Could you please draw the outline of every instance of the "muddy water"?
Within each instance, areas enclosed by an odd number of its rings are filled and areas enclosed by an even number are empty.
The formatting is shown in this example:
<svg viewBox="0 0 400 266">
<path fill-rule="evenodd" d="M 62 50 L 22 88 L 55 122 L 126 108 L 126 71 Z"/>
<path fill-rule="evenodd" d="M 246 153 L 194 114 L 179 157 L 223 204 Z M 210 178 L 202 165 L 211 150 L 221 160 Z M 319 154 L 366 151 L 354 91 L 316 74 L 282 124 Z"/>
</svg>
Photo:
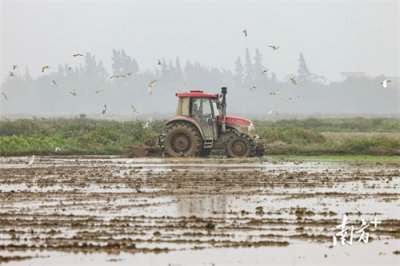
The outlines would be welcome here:
<svg viewBox="0 0 400 266">
<path fill-rule="evenodd" d="M 32 265 L 65 265 L 73 263 L 83 265 L 121 264 L 156 265 L 212 265 L 237 264 L 241 265 L 273 263 L 294 265 L 316 263 L 347 264 L 399 264 L 400 254 L 400 163 L 356 163 L 286 162 L 276 163 L 257 160 L 195 159 L 128 159 L 113 157 L 37 157 L 32 167 L 27 165 L 28 157 L 2 157 L 0 163 L 0 261 L 21 265 L 28 263 Z M 369 234 L 368 243 L 356 243 L 362 234 L 353 234 L 353 244 L 333 246 L 333 236 L 341 231 L 336 228 L 342 221 L 343 214 L 347 215 L 350 223 L 347 228 L 359 229 L 363 219 L 369 222 L 376 218 L 380 223 L 375 226 L 371 224 L 363 231 Z"/>
</svg>

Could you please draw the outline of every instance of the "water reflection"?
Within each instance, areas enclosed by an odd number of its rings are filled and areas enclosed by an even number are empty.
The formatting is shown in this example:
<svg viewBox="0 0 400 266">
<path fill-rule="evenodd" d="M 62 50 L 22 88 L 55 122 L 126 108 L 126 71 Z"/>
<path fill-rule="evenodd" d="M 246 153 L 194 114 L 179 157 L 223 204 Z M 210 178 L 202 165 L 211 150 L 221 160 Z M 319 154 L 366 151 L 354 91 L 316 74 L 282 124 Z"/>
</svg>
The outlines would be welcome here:
<svg viewBox="0 0 400 266">
<path fill-rule="evenodd" d="M 177 209 L 177 216 L 192 216 L 207 217 L 212 216 L 225 217 L 227 213 L 227 206 L 228 204 L 226 195 L 197 195 L 197 196 L 178 198 Z"/>
</svg>

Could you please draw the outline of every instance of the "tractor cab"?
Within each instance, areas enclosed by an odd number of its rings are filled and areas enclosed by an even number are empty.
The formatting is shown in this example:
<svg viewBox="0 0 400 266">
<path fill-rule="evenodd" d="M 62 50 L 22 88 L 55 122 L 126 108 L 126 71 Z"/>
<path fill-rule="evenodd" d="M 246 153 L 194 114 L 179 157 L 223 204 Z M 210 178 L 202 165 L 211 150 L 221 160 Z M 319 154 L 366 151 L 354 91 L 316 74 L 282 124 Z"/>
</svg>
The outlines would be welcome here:
<svg viewBox="0 0 400 266">
<path fill-rule="evenodd" d="M 214 141 L 218 139 L 218 119 L 221 115 L 221 104 L 219 101 L 219 94 L 204 93 L 203 91 L 197 90 L 193 90 L 189 92 L 181 92 L 176 94 L 179 98 L 177 112 L 177 116 L 183 116 L 191 120 L 201 129 L 203 137 L 206 139 Z"/>
</svg>

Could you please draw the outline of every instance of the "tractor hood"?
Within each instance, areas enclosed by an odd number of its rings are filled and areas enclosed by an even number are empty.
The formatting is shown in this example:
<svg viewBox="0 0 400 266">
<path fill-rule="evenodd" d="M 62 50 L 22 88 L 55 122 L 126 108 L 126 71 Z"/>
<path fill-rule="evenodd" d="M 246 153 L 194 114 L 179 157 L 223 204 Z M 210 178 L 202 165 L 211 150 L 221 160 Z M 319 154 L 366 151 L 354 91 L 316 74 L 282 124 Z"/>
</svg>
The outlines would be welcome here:
<svg viewBox="0 0 400 266">
<path fill-rule="evenodd" d="M 251 124 L 251 120 L 250 120 L 246 118 L 235 116 L 226 116 L 226 124 L 228 125 L 245 126 L 249 126 Z M 223 116 L 218 116 L 218 121 L 222 121 L 223 117 L 222 119 Z"/>
</svg>

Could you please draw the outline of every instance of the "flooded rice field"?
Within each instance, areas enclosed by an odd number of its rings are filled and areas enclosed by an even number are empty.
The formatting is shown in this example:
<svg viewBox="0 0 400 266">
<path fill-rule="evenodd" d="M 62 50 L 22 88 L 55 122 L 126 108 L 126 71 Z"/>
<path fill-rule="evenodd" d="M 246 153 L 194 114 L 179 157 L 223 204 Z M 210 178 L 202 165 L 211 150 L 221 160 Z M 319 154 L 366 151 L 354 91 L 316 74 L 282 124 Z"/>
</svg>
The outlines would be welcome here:
<svg viewBox="0 0 400 266">
<path fill-rule="evenodd" d="M 132 159 L 105 157 L 37 157 L 33 165 L 28 165 L 29 157 L 0 157 L 0 262 L 9 265 L 145 265 L 304 265 L 325 263 L 332 265 L 400 265 L 400 163 L 275 162 L 256 159 L 237 160 L 216 158 L 202 159 L 162 159 L 158 158 Z"/>
</svg>

